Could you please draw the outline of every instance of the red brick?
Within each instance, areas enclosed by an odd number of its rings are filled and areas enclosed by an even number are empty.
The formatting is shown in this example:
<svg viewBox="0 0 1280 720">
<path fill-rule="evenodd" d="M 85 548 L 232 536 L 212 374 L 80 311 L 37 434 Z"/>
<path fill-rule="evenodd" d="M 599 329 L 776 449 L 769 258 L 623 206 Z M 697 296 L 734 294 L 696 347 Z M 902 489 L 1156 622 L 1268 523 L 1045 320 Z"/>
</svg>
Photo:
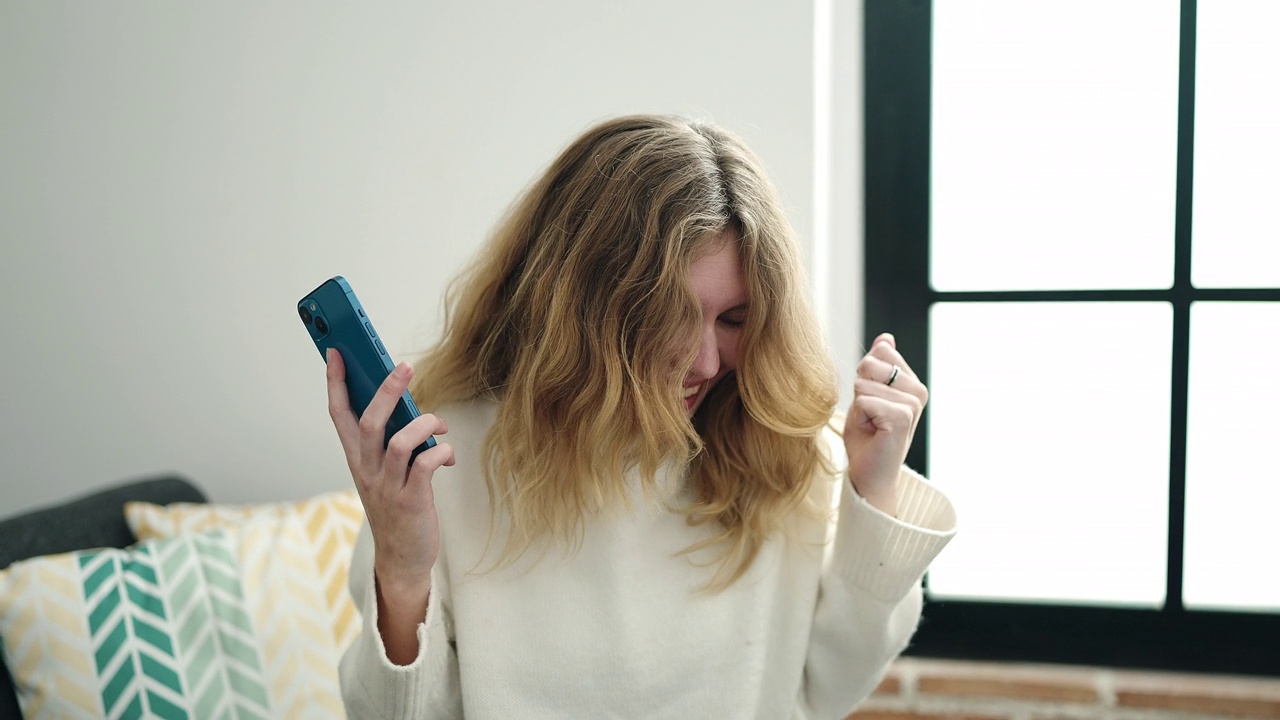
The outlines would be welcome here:
<svg viewBox="0 0 1280 720">
<path fill-rule="evenodd" d="M 919 712 L 888 710 L 858 710 L 844 720 L 1007 720 L 1007 716 L 997 715 L 938 715 Z"/>
<path fill-rule="evenodd" d="M 1221 695 L 1199 694 L 1172 692 L 1147 692 L 1123 690 L 1117 692 L 1117 704 L 1121 706 L 1174 710 L 1184 712 L 1195 712 L 1209 714 L 1226 715 L 1234 717 L 1280 719 L 1280 700 L 1260 698 L 1236 697 Z"/>
<path fill-rule="evenodd" d="M 1115 684 L 1117 703 L 1122 706 L 1209 713 L 1230 717 L 1280 719 L 1280 680 L 1231 676 L 1130 672 L 1116 672 Z"/>
<path fill-rule="evenodd" d="M 1077 703 L 1097 703 L 1100 698 L 1095 685 L 1084 680 L 1021 677 L 1011 674 L 1005 677 L 984 676 L 938 675 L 921 676 L 918 681 L 918 693 L 925 694 L 971 697 L 990 697 Z"/>
<path fill-rule="evenodd" d="M 901 692 L 901 679 L 895 675 L 891 674 L 883 679 L 874 691 L 874 694 L 881 695 L 899 695 Z"/>
</svg>

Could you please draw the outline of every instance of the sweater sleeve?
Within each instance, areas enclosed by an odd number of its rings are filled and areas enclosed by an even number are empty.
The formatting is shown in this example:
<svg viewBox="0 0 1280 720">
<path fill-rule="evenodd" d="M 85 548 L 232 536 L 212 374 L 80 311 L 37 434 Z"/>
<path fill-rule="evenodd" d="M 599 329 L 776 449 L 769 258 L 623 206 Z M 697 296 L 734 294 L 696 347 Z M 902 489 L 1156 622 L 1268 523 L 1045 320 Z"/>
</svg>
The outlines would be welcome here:
<svg viewBox="0 0 1280 720">
<path fill-rule="evenodd" d="M 432 574 L 432 589 L 424 622 L 417 626 L 419 653 L 408 666 L 398 666 L 390 662 L 377 626 L 377 602 L 373 568 L 374 545 L 367 520 L 356 539 L 349 575 L 349 589 L 362 617 L 362 630 L 342 656 L 339 669 L 342 696 L 348 717 L 378 719 L 421 718 L 428 719 L 463 718 L 457 660 L 452 629 L 453 624 L 448 604 L 447 576 L 439 561 Z"/>
<path fill-rule="evenodd" d="M 914 472 L 903 467 L 899 483 L 899 518 L 895 518 L 878 510 L 854 492 L 847 478 L 842 475 L 834 502 L 838 509 L 833 535 L 823 569 L 807 655 L 799 718 L 843 718 L 866 699 L 887 671 L 891 662 L 905 649 L 920 620 L 923 600 L 921 580 L 930 563 L 955 534 L 956 514 L 949 500 Z"/>
</svg>

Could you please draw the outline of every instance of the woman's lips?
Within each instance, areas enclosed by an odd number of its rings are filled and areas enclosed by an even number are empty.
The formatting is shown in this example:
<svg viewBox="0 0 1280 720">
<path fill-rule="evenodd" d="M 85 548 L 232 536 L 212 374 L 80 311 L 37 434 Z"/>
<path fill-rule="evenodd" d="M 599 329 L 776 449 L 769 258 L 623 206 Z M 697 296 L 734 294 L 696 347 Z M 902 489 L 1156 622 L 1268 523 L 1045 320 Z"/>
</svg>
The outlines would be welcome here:
<svg viewBox="0 0 1280 720">
<path fill-rule="evenodd" d="M 692 411 L 696 406 L 702 395 L 703 388 L 703 384 L 684 388 L 685 395 L 684 399 L 687 411 Z"/>
</svg>

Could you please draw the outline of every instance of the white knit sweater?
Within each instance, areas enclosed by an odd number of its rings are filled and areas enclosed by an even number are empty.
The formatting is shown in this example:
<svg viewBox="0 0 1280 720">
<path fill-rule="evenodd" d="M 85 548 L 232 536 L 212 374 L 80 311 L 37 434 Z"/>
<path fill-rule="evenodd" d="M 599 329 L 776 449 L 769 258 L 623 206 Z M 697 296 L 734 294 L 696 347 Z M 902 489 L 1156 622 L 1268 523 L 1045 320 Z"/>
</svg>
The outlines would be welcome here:
<svg viewBox="0 0 1280 720">
<path fill-rule="evenodd" d="M 480 470 L 480 445 L 497 409 L 491 402 L 442 411 L 458 463 L 437 473 L 433 484 L 441 529 L 441 546 L 425 621 L 418 628 L 419 656 L 405 668 L 390 664 L 378 632 L 373 577 L 373 542 L 367 526 L 360 531 L 351 565 L 350 590 L 363 615 L 363 631 L 341 659 L 340 674 L 344 699 L 351 718 L 579 718 L 842 718 L 867 697 L 911 637 L 921 614 L 920 577 L 954 533 L 955 515 L 949 501 L 911 470 L 902 470 L 898 520 L 875 509 L 855 494 L 843 472 L 814 484 L 814 499 L 836 511 L 829 523 L 795 515 L 790 536 L 770 540 L 745 575 L 726 590 L 714 594 L 701 590 L 714 569 L 678 553 L 714 530 L 687 525 L 684 516 L 644 502 L 637 491 L 634 511 L 591 520 L 576 554 L 530 552 L 512 566 L 495 571 L 477 566 L 485 549 L 489 522 L 488 495 Z M 837 465 L 845 464 L 843 445 L 835 433 L 827 433 Z M 502 545 L 500 531 L 488 557 Z"/>
</svg>

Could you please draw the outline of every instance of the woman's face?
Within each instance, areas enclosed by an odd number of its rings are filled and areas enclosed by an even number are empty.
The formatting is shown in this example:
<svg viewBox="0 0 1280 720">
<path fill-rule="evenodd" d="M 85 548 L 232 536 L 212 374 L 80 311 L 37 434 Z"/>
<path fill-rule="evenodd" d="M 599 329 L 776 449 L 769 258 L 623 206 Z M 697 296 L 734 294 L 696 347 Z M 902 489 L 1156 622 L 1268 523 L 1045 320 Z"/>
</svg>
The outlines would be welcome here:
<svg viewBox="0 0 1280 720">
<path fill-rule="evenodd" d="M 747 314 L 748 296 L 745 280 L 742 272 L 738 238 L 732 231 L 726 231 L 722 241 L 706 254 L 693 261 L 691 268 L 691 281 L 702 310 L 702 321 L 696 341 L 698 345 L 697 355 L 683 382 L 683 395 L 687 413 L 691 416 L 714 385 L 738 366 L 740 340 Z"/>
</svg>

